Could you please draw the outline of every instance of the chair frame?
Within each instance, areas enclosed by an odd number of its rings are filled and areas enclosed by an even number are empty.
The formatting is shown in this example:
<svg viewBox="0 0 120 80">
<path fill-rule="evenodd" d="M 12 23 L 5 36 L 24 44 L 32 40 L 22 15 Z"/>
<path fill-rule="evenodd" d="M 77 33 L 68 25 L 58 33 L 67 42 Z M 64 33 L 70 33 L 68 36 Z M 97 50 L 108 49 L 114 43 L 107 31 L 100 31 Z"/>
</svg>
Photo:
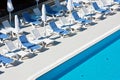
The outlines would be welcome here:
<svg viewBox="0 0 120 80">
<path fill-rule="evenodd" d="M 7 56 L 12 58 L 13 57 L 17 58 L 17 60 L 21 59 L 21 60 L 25 57 L 29 55 L 30 53 L 23 51 L 20 49 L 16 48 L 16 47 L 12 41 L 6 41 L 5 44 L 9 51 L 6 53 L 4 54 Z M 12 54 L 12 55 L 11 56 L 11 54 Z M 19 56 L 20 56 L 20 57 L 19 58 Z"/>
</svg>

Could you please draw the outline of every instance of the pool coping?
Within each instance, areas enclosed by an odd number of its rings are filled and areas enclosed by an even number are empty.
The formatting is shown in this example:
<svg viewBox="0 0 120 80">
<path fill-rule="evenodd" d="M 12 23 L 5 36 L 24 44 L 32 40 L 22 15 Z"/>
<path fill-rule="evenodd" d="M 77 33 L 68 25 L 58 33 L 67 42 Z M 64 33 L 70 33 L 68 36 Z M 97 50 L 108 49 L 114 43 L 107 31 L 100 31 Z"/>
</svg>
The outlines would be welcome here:
<svg viewBox="0 0 120 80">
<path fill-rule="evenodd" d="M 46 67 L 43 69 L 39 71 L 35 74 L 28 78 L 27 80 L 34 80 L 42 75 L 43 75 L 47 72 L 59 65 L 63 63 L 71 58 L 75 56 L 86 49 L 98 42 L 110 35 L 115 32 L 119 30 L 120 29 L 120 25 L 118 25 L 118 26 L 114 28 L 102 35 L 98 37 L 92 41 L 79 48 L 74 51 L 70 53 L 66 56 L 65 56 L 62 58 L 58 60 L 52 64 L 47 67 Z"/>
</svg>

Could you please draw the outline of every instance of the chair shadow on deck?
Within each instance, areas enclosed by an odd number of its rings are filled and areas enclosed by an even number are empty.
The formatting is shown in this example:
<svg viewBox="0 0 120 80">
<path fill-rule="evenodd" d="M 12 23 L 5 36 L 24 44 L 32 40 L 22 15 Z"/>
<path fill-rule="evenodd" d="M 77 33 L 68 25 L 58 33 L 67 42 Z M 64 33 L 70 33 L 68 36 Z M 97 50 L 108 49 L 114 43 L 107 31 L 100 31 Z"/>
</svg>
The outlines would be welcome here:
<svg viewBox="0 0 120 80">
<path fill-rule="evenodd" d="M 4 44 L 2 43 L 0 43 L 0 47 L 4 46 Z"/>
<path fill-rule="evenodd" d="M 10 63 L 12 64 L 6 67 L 7 68 L 14 67 L 19 65 L 23 63 L 22 61 L 15 60 L 14 63 Z"/>
<path fill-rule="evenodd" d="M 39 53 L 37 54 L 41 53 L 40 54 L 45 51 L 48 50 L 49 50 L 49 48 L 43 47 L 44 48 L 40 49 L 36 52 L 35 51 L 36 54 Z"/>
<path fill-rule="evenodd" d="M 54 41 L 53 46 L 55 46 L 61 43 L 62 42 Z"/>
<path fill-rule="evenodd" d="M 4 71 L 0 71 L 0 75 L 4 73 Z"/>
</svg>

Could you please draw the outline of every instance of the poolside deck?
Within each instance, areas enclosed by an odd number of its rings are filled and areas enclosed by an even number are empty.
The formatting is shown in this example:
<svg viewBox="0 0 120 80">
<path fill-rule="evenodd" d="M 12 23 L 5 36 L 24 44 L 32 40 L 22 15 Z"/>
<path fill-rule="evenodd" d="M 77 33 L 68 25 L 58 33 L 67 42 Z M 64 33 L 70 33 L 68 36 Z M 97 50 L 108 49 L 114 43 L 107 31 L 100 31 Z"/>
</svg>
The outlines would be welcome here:
<svg viewBox="0 0 120 80">
<path fill-rule="evenodd" d="M 105 37 L 118 30 L 119 28 L 120 30 L 120 12 L 117 12 L 117 14 L 110 16 L 106 17 L 108 18 L 103 20 L 98 21 L 98 23 L 97 24 L 93 26 L 89 26 L 87 30 L 77 32 L 77 34 L 73 36 L 65 38 L 59 38 L 55 40 L 61 43 L 54 46 L 49 47 L 49 49 L 43 52 L 37 53 L 39 55 L 32 57 L 34 58 L 27 59 L 22 61 L 24 62 L 22 63 L 17 66 L 15 66 L 7 68 L 0 68 L 0 71 L 4 71 L 4 73 L 2 74 L 0 74 L 0 80 L 33 80 L 46 72 L 60 64 L 72 57 L 76 55 L 78 53 L 82 51 L 99 41 Z M 27 29 L 31 30 L 31 27 L 28 27 L 24 29 L 27 30 Z M 3 45 L 1 51 L 3 48 L 6 49 L 5 45 L 4 47 Z M 73 26 L 79 26 L 81 25 L 77 24 Z M 38 29 L 40 30 L 41 29 L 42 31 L 42 28 Z M 29 36 L 31 36 L 30 34 Z"/>
</svg>

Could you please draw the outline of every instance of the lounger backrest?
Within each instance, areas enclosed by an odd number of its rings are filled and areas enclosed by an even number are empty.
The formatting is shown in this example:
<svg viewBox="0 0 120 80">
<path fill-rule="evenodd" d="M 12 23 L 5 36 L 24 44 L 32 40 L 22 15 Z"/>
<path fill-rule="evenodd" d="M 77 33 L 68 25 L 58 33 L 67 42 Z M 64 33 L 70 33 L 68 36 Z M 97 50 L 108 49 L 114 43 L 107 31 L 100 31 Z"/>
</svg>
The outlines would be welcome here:
<svg viewBox="0 0 120 80">
<path fill-rule="evenodd" d="M 6 57 L 2 55 L 0 55 L 0 61 L 5 64 L 8 63 L 12 63 L 14 60 L 10 58 Z"/>
<path fill-rule="evenodd" d="M 41 16 L 42 15 L 40 10 L 38 9 L 40 8 L 34 8 L 33 11 L 36 15 Z"/>
<path fill-rule="evenodd" d="M 3 25 L 5 29 L 10 28 L 8 27 L 12 27 L 11 26 L 8 20 L 6 20 L 2 22 Z"/>
<path fill-rule="evenodd" d="M 64 0 L 67 2 L 68 2 L 68 0 Z"/>
<path fill-rule="evenodd" d="M 28 43 L 29 42 L 26 37 L 25 35 L 21 35 L 20 37 L 19 35 L 19 39 L 21 43 Z"/>
<path fill-rule="evenodd" d="M 51 7 L 47 4 L 45 5 L 46 9 L 47 12 L 51 12 L 52 11 Z"/>
<path fill-rule="evenodd" d="M 55 0 L 55 4 L 56 6 L 60 6 L 60 1 L 59 0 Z"/>
<path fill-rule="evenodd" d="M 54 30 L 53 31 L 59 30 L 59 29 L 55 23 L 54 21 L 50 21 L 49 23 L 50 27 Z"/>
<path fill-rule="evenodd" d="M 2 60 L 3 60 L 5 56 L 4 56 L 0 54 L 0 62 L 2 62 Z"/>
<path fill-rule="evenodd" d="M 19 36 L 19 40 L 22 46 L 26 47 L 24 48 L 29 48 L 33 46 L 35 46 L 35 44 L 29 42 L 26 36 L 27 35 L 21 35 L 23 36 Z"/>
<path fill-rule="evenodd" d="M 81 14 L 77 14 L 81 17 L 84 17 L 84 15 L 88 14 L 84 12 L 82 8 L 79 10 L 79 13 Z"/>
<path fill-rule="evenodd" d="M 113 4 L 114 3 L 120 4 L 120 0 L 113 0 Z"/>
<path fill-rule="evenodd" d="M 81 0 L 85 3 L 89 3 L 91 1 L 87 0 Z"/>
<path fill-rule="evenodd" d="M 34 34 L 35 39 L 41 38 L 39 37 L 41 36 L 38 30 L 37 29 L 33 29 L 32 32 L 33 36 Z"/>
<path fill-rule="evenodd" d="M 107 4 L 106 0 L 101 0 L 101 1 L 105 7 L 106 3 Z"/>
<path fill-rule="evenodd" d="M 117 2 L 119 0 L 114 0 L 112 1 Z"/>
<path fill-rule="evenodd" d="M 55 12 L 48 4 L 45 4 L 46 10 L 47 13 L 51 13 L 51 14 Z"/>
<path fill-rule="evenodd" d="M 82 5 L 76 2 L 73 2 L 73 6 L 76 7 L 80 7 Z"/>
<path fill-rule="evenodd" d="M 75 11 L 74 12 L 73 10 L 72 15 L 75 20 L 77 20 L 81 18 L 79 17 L 77 12 Z"/>
<path fill-rule="evenodd" d="M 16 48 L 12 41 L 6 41 L 5 43 L 6 47 L 10 50 L 8 51 L 12 51 L 16 50 Z"/>
<path fill-rule="evenodd" d="M 85 14 L 88 14 L 89 13 L 85 6 L 83 6 L 82 9 Z"/>
<path fill-rule="evenodd" d="M 105 0 L 107 6 L 108 5 L 112 5 L 113 1 L 114 0 Z"/>
<path fill-rule="evenodd" d="M 29 13 L 27 12 L 23 12 L 22 15 L 25 20 L 25 21 L 30 22 L 34 22 L 36 20 L 32 19 L 31 18 L 31 17 Z"/>
<path fill-rule="evenodd" d="M 3 55 L 0 54 L 0 59 Z"/>
<path fill-rule="evenodd" d="M 0 39 L 4 38 L 3 37 L 3 33 L 0 32 Z"/>
<path fill-rule="evenodd" d="M 4 40 L 2 39 L 8 39 L 10 37 L 8 35 L 0 32 L 0 39 Z"/>
<path fill-rule="evenodd" d="M 59 18 L 63 26 L 64 25 L 69 24 L 68 20 L 63 16 Z"/>
<path fill-rule="evenodd" d="M 95 10 L 101 9 L 100 8 L 96 2 L 93 2 L 92 4 Z"/>
</svg>

